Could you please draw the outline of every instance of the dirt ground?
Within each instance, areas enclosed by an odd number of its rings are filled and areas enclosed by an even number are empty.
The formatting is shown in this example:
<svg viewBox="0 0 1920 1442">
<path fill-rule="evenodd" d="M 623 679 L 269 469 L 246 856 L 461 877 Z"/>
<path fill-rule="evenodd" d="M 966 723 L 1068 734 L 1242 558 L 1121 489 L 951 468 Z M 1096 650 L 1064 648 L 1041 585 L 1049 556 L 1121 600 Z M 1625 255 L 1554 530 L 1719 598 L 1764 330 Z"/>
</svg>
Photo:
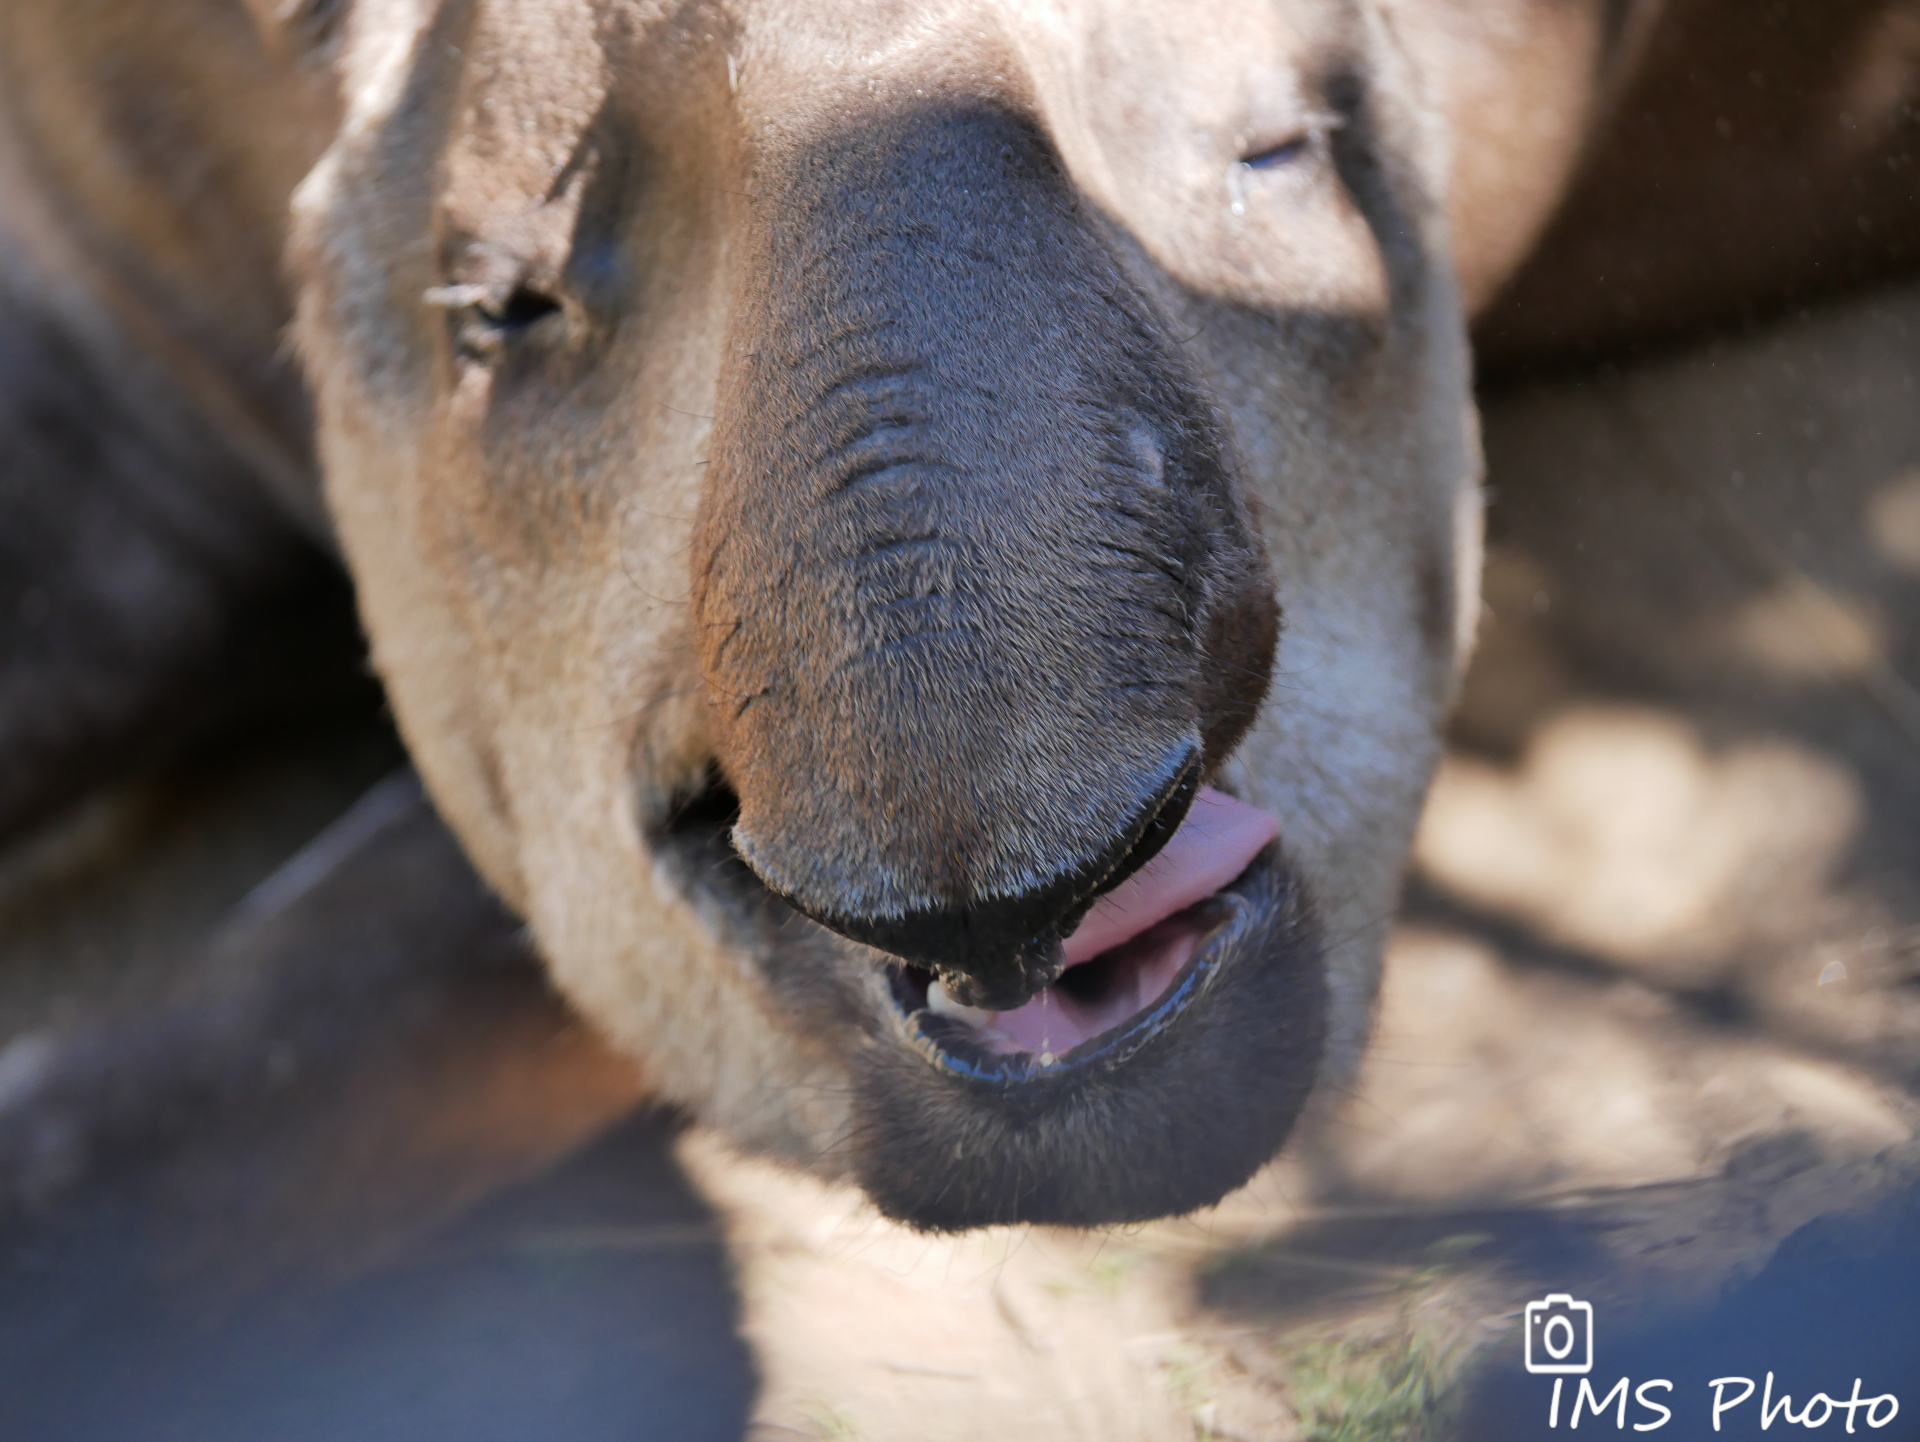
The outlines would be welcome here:
<svg viewBox="0 0 1920 1442">
<path fill-rule="evenodd" d="M 1338 1439 L 1545 1438 L 1552 1381 L 1523 1367 L 1523 1304 L 1554 1291 L 1594 1304 L 1597 1393 L 1621 1377 L 1670 1379 L 1668 1437 L 1758 1434 L 1757 1397 L 1709 1430 L 1711 1378 L 1776 1373 L 1775 1393 L 1897 1394 L 1902 1411 L 1875 1436 L 1920 1438 L 1920 287 L 1882 292 L 1633 368 L 1531 383 L 1486 398 L 1492 527 L 1482 644 L 1423 829 L 1364 1071 L 1256 1183 L 1200 1217 L 1096 1235 L 1025 1229 L 934 1241 L 882 1223 L 859 1198 L 731 1155 L 714 1138 L 643 1111 L 644 1083 L 546 995 L 513 923 L 488 903 L 410 781 L 376 718 L 288 734 L 97 801 L 0 862 L 0 1436 L 30 1438 L 331 1438 Z"/>
</svg>

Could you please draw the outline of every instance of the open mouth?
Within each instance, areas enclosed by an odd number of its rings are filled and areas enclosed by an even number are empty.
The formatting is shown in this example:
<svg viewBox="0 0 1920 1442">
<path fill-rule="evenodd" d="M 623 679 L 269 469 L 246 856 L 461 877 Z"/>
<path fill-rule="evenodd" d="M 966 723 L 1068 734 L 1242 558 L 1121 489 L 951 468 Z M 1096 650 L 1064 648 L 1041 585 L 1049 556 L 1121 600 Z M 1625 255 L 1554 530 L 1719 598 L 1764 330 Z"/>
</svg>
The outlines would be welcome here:
<svg viewBox="0 0 1920 1442">
<path fill-rule="evenodd" d="M 990 1011 L 963 1005 L 949 996 L 932 970 L 895 959 L 886 986 L 912 1048 L 944 1072 L 1003 1085 L 1065 1072 L 1146 1039 L 1170 1022 L 1208 982 L 1213 940 L 1244 910 L 1228 890 L 1248 874 L 1280 829 L 1275 817 L 1210 787 L 1201 787 L 1176 832 L 1154 858 L 1099 900 L 1063 945 L 1065 965 L 1057 979 L 1014 1010 Z M 733 850 L 728 839 L 738 804 L 716 775 L 702 793 L 679 806 L 667 829 L 685 863 L 689 893 L 721 893 L 787 914 Z"/>
<path fill-rule="evenodd" d="M 787 1025 L 837 1040 L 846 1066 L 846 1149 L 835 1157 L 885 1215 L 934 1231 L 1018 1222 L 1091 1225 L 1145 1220 L 1207 1205 L 1242 1183 L 1281 1147 L 1313 1086 L 1325 1040 L 1326 987 L 1318 925 L 1278 843 L 1275 818 L 1217 792 L 1202 790 L 1161 852 L 1098 901 L 1063 946 L 1064 970 L 1024 1004 L 997 1012 L 960 1007 L 938 987 L 936 973 L 806 924 L 752 872 L 730 843 L 738 804 L 717 772 L 653 831 L 656 857 L 707 925 L 752 962 Z"/>
<path fill-rule="evenodd" d="M 1279 833 L 1275 817 L 1210 788 L 1201 789 L 1177 832 L 1154 859 L 1101 899 L 1064 944 L 1065 966 L 1058 978 L 1016 1009 L 989 1012 L 953 1001 L 931 970 L 903 963 L 894 976 L 893 995 L 925 1051 L 946 1069 L 1009 1081 L 1106 1053 L 1112 1044 L 1157 1029 L 1196 990 L 1205 966 L 1205 944 L 1229 917 L 1217 898 Z"/>
</svg>

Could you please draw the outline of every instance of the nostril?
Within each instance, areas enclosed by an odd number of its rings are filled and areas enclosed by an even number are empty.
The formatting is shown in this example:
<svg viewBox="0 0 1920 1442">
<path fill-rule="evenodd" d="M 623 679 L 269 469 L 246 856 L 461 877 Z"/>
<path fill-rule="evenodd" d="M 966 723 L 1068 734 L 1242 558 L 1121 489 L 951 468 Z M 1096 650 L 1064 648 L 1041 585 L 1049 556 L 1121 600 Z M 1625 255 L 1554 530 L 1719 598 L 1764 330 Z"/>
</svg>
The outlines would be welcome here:
<svg viewBox="0 0 1920 1442">
<path fill-rule="evenodd" d="M 739 798 L 716 766 L 709 766 L 697 784 L 675 792 L 663 808 L 649 820 L 647 831 L 656 841 L 670 841 L 678 850 L 701 855 L 717 863 L 722 861 L 744 869 L 745 865 L 731 846 L 731 832 L 740 814 Z"/>
<path fill-rule="evenodd" d="M 642 825 L 651 854 L 686 896 L 720 895 L 734 908 L 744 901 L 750 906 L 766 895 L 756 876 L 734 849 L 730 836 L 739 812 L 738 798 L 715 767 L 710 767 L 697 782 L 673 793 L 659 808 L 642 817 Z"/>
</svg>

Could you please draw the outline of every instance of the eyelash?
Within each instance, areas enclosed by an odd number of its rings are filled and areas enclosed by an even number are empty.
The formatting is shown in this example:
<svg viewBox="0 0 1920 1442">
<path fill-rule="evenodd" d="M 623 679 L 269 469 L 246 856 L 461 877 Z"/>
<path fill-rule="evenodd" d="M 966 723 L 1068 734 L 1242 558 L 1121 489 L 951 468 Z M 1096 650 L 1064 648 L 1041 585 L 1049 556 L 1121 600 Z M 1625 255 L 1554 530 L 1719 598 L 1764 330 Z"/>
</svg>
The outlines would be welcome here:
<svg viewBox="0 0 1920 1442">
<path fill-rule="evenodd" d="M 1325 141 L 1330 133 L 1343 127 L 1347 116 L 1335 111 L 1318 111 L 1298 118 L 1299 129 L 1285 139 L 1263 150 L 1243 156 L 1238 163 L 1251 171 L 1275 170 L 1302 160 Z"/>
<path fill-rule="evenodd" d="M 1305 155 L 1312 143 L 1314 138 L 1311 132 L 1304 132 L 1266 150 L 1243 158 L 1240 163 L 1252 170 L 1274 169 L 1299 159 Z"/>
</svg>

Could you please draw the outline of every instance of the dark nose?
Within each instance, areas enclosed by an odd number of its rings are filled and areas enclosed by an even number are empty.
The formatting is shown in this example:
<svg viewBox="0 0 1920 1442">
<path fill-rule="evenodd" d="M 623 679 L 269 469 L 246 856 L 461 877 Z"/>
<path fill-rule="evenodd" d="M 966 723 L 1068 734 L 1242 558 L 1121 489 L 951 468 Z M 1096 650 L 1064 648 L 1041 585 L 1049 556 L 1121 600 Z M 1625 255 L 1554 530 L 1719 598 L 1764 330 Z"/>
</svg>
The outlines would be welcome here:
<svg viewBox="0 0 1920 1442">
<path fill-rule="evenodd" d="M 1189 751 L 1169 781 L 1148 797 L 1108 848 L 1018 894 L 975 899 L 963 907 L 935 907 L 892 916 L 816 914 L 815 919 L 848 937 L 936 971 L 950 996 L 963 1004 L 996 1011 L 1017 1007 L 1054 979 L 1061 968 L 1061 942 L 1076 927 L 1097 896 L 1118 885 L 1153 858 L 1179 828 L 1199 787 L 1201 768 L 1198 751 Z"/>
<path fill-rule="evenodd" d="M 882 117 L 763 150 L 733 267 L 735 288 L 708 467 L 689 555 L 691 614 L 710 697 L 715 759 L 741 801 L 734 847 L 769 888 L 838 932 L 942 973 L 958 1000 L 999 1010 L 1019 1004 L 1059 971 L 1061 945 L 1098 894 L 1155 853 L 1259 711 L 1279 622 L 1265 553 L 1235 486 L 1227 430 L 1150 298 L 1121 269 L 1038 131 L 1001 111 L 935 108 Z"/>
</svg>

